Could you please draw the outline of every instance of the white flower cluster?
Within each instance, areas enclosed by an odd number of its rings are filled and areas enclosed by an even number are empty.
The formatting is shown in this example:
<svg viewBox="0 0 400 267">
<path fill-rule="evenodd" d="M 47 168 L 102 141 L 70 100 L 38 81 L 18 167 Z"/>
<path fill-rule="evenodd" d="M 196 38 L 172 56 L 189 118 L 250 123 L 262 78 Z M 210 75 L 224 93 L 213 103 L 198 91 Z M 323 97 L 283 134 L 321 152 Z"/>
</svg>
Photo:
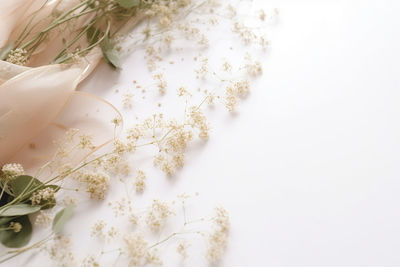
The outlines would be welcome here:
<svg viewBox="0 0 400 267">
<path fill-rule="evenodd" d="M 89 193 L 91 198 L 102 200 L 104 199 L 107 192 L 109 188 L 109 180 L 110 180 L 109 176 L 102 172 L 84 171 L 86 172 L 81 172 L 77 175 L 77 179 L 81 182 L 85 183 L 86 185 L 86 192 L 88 192 Z"/>
<path fill-rule="evenodd" d="M 129 262 L 131 266 L 143 266 L 149 264 L 158 265 L 162 265 L 160 258 L 155 254 L 156 250 L 150 250 L 147 242 L 144 237 L 141 233 L 131 233 L 124 238 L 127 253 L 129 258 Z"/>
<path fill-rule="evenodd" d="M 41 202 L 44 201 L 54 202 L 55 204 L 55 191 L 54 189 L 50 187 L 46 187 L 46 188 L 38 190 L 39 191 L 34 192 L 30 198 L 32 205 L 40 205 Z"/>
<path fill-rule="evenodd" d="M 135 184 L 136 192 L 140 193 L 143 192 L 146 185 L 146 173 L 143 171 L 138 169 L 135 181 Z"/>
<path fill-rule="evenodd" d="M 239 101 L 239 97 L 242 98 L 246 97 L 248 94 L 250 89 L 250 85 L 248 80 L 244 80 L 240 81 L 232 82 L 226 87 L 225 94 L 225 105 L 227 109 L 232 113 L 235 109 Z"/>
<path fill-rule="evenodd" d="M 2 175 L 1 178 L 7 181 L 8 180 L 10 180 L 20 175 L 23 175 L 24 173 L 24 169 L 22 165 L 17 163 L 4 164 L 1 170 L 2 171 Z"/>
<path fill-rule="evenodd" d="M 159 231 L 161 227 L 165 224 L 169 216 L 173 214 L 173 212 L 170 208 L 168 204 L 159 200 L 153 200 L 152 206 L 151 207 L 147 213 L 146 220 L 146 222 L 150 229 L 155 232 Z"/>
<path fill-rule="evenodd" d="M 209 236 L 209 245 L 207 253 L 207 257 L 210 262 L 216 262 L 221 259 L 226 247 L 228 241 L 228 237 L 230 225 L 229 216 L 228 212 L 222 207 L 218 207 L 216 210 L 216 215 L 213 221 L 215 228 L 214 232 Z"/>
<path fill-rule="evenodd" d="M 192 127 L 193 128 L 197 128 L 199 131 L 199 138 L 203 139 L 204 140 L 208 139 L 209 135 L 209 125 L 208 125 L 206 116 L 203 113 L 201 109 L 195 106 L 193 106 L 189 108 L 189 115 L 188 113 L 189 119 L 189 123 Z"/>
<path fill-rule="evenodd" d="M 26 64 L 28 61 L 28 55 L 26 50 L 24 49 L 18 48 L 10 51 L 6 60 L 8 62 L 19 65 L 26 65 Z"/>
</svg>

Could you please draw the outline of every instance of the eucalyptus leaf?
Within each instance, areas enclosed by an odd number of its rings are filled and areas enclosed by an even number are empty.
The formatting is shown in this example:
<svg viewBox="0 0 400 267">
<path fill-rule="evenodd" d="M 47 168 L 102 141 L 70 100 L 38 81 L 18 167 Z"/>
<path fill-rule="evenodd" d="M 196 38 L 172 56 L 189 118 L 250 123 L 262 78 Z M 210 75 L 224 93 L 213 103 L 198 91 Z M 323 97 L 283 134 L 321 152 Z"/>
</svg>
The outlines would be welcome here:
<svg viewBox="0 0 400 267">
<path fill-rule="evenodd" d="M 40 188 L 44 186 L 42 182 L 35 178 L 31 176 L 25 175 L 21 175 L 10 181 L 9 184 L 15 198 L 16 197 L 20 195 L 24 192 L 28 192 L 35 188 Z M 30 194 L 26 196 L 24 197 L 29 199 L 30 195 Z"/>
<path fill-rule="evenodd" d="M 35 178 L 31 176 L 25 175 L 21 175 L 10 181 L 9 184 L 10 187 L 14 197 L 16 197 L 20 195 L 24 192 L 25 196 L 21 199 L 21 203 L 22 202 L 27 199 L 34 193 L 29 191 L 31 191 L 35 189 L 35 191 L 49 187 L 53 189 L 56 193 L 60 188 L 60 187 L 56 185 L 44 185 L 42 182 Z M 31 193 L 27 194 L 29 192 L 30 192 Z"/>
<path fill-rule="evenodd" d="M 17 217 L 0 217 L 0 227 L 9 226 L 6 224 L 10 224 L 8 223 Z"/>
<path fill-rule="evenodd" d="M 20 223 L 22 227 L 20 231 L 21 232 L 14 232 L 14 230 L 10 230 L 0 231 L 0 242 L 4 245 L 11 248 L 19 248 L 25 246 L 30 241 L 32 234 L 32 225 L 27 215 L 16 218 L 11 221 Z M 7 226 L 10 224 L 6 225 Z"/>
<path fill-rule="evenodd" d="M 117 0 L 118 5 L 122 7 L 127 9 L 130 8 L 135 7 L 140 5 L 140 0 Z"/>
<path fill-rule="evenodd" d="M 14 44 L 12 43 L 11 43 L 7 45 L 0 50 L 0 60 L 5 60 L 8 56 L 8 55 L 13 48 L 14 48 Z"/>
<path fill-rule="evenodd" d="M 61 232 L 65 224 L 72 215 L 73 214 L 73 210 L 75 207 L 75 205 L 71 204 L 69 204 L 69 205 L 57 213 L 53 221 L 52 229 L 54 233 L 58 233 Z"/>
<path fill-rule="evenodd" d="M 110 41 L 108 37 L 109 36 L 106 36 L 103 41 L 101 46 L 104 58 L 112 67 L 116 68 L 120 68 L 121 66 L 119 54 L 117 50 Z"/>
<path fill-rule="evenodd" d="M 8 206 L 6 207 L 0 208 L 0 216 L 18 216 L 25 215 L 29 214 L 34 213 L 40 210 L 42 208 L 39 206 L 33 206 L 29 204 L 28 204 L 20 203 L 22 204 L 17 204 Z"/>
</svg>

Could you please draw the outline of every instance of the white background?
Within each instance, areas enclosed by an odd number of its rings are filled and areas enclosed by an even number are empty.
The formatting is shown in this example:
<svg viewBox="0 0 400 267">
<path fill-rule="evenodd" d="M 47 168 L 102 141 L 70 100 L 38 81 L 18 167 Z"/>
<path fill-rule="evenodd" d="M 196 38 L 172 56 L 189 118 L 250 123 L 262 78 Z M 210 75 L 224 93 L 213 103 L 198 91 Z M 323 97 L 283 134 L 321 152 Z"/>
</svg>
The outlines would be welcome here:
<svg viewBox="0 0 400 267">
<path fill-rule="evenodd" d="M 400 24 L 400 2 L 391 1 L 262 1 L 269 7 L 276 5 L 280 10 L 280 20 L 271 38 L 273 47 L 265 61 L 265 76 L 245 104 L 238 117 L 228 126 L 219 126 L 209 145 L 196 160 L 196 164 L 186 169 L 185 174 L 199 191 L 221 201 L 231 213 L 233 230 L 225 266 L 350 266 L 400 266 L 400 218 L 398 210 L 400 184 L 399 179 L 399 92 L 400 39 L 398 35 Z"/>
<path fill-rule="evenodd" d="M 247 100 L 243 102 L 236 116 L 231 116 L 225 112 L 213 119 L 212 137 L 205 145 L 190 155 L 184 168 L 173 183 L 167 182 L 162 174 L 158 173 L 163 189 L 162 196 L 186 192 L 200 192 L 199 202 L 207 206 L 221 204 L 230 212 L 232 227 L 228 249 L 221 266 L 238 267 L 246 266 L 307 267 L 335 266 L 362 267 L 400 266 L 400 218 L 398 209 L 400 198 L 399 168 L 400 130 L 398 120 L 400 113 L 399 99 L 400 25 L 400 1 L 297 1 L 291 0 L 261 1 L 257 3 L 268 8 L 279 7 L 279 18 L 270 35 L 271 47 L 264 59 L 264 75 L 256 84 Z M 110 80 L 117 78 L 119 86 L 131 86 L 136 62 L 134 56 L 126 61 L 121 76 L 113 75 L 104 64 L 86 85 L 88 91 L 102 95 L 109 84 L 100 85 L 95 79 L 107 74 Z M 154 185 L 159 178 L 151 178 Z M 77 227 L 78 221 L 74 219 L 73 224 Z"/>
</svg>

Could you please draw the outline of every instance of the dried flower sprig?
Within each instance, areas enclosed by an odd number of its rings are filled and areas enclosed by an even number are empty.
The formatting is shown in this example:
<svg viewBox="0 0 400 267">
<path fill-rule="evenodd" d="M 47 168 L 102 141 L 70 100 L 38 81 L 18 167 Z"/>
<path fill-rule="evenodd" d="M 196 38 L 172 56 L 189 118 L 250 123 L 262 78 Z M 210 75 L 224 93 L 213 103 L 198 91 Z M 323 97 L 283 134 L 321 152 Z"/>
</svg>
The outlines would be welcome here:
<svg viewBox="0 0 400 267">
<path fill-rule="evenodd" d="M 119 49 L 115 42 L 118 38 L 117 34 L 125 28 L 129 28 L 133 22 L 138 23 L 144 18 L 150 18 L 158 17 L 160 27 L 168 27 L 176 14 L 182 9 L 187 7 L 191 1 L 159 0 L 150 1 L 144 0 L 83 0 L 78 2 L 75 6 L 65 11 L 61 11 L 57 10 L 57 4 L 51 14 L 52 18 L 48 24 L 44 26 L 41 25 L 41 20 L 37 19 L 49 1 L 45 1 L 43 5 L 36 11 L 31 16 L 28 22 L 15 40 L 11 40 L 0 52 L 0 60 L 5 60 L 15 64 L 26 65 L 29 60 L 42 45 L 58 35 L 62 35 L 61 41 L 56 39 L 57 42 L 62 42 L 62 49 L 55 54 L 53 58 L 49 63 L 69 63 L 78 60 L 86 55 L 95 47 L 100 46 L 102 50 L 104 59 L 113 67 L 120 67 L 119 53 Z M 65 29 L 67 29 L 67 34 L 60 34 Z M 81 21 L 85 21 L 84 25 Z"/>
<path fill-rule="evenodd" d="M 155 114 L 129 130 L 127 141 L 115 140 L 113 152 L 98 156 L 74 168 L 66 164 L 57 166 L 58 175 L 43 183 L 46 187 L 26 191 L 30 196 L 25 204 L 42 205 L 44 200 L 53 205 L 55 189 L 49 183 L 63 183 L 66 177 L 71 176 L 84 185 L 90 197 L 99 200 L 104 199 L 111 184 L 110 179 L 103 171 L 129 173 L 129 166 L 124 160 L 124 156 L 143 146 L 154 146 L 158 150 L 154 163 L 170 176 L 184 164 L 185 152 L 189 144 L 196 137 L 207 140 L 210 128 L 202 106 L 213 103 L 214 99 L 220 97 L 216 92 L 204 90 L 205 96 L 200 104 L 186 107 L 183 121 L 178 122 L 173 119 L 166 119 L 163 114 Z M 73 32 L 76 39 L 66 40 L 63 49 L 51 63 L 70 63 L 89 52 L 91 45 L 102 46 L 104 56 L 112 66 L 118 66 L 118 43 L 117 29 L 112 18 L 114 10 L 123 8 L 141 11 L 147 7 L 146 16 L 158 21 L 160 28 L 166 29 L 175 23 L 172 16 L 175 9 L 174 4 L 185 6 L 191 1 L 168 1 L 123 0 L 119 1 L 94 1 L 98 4 L 113 4 L 116 9 L 107 9 L 108 14 L 97 21 Z M 246 73 L 242 79 L 222 78 L 215 72 L 210 70 L 207 57 L 200 60 L 201 65 L 196 74 L 200 79 L 210 75 L 223 83 L 226 90 L 226 98 L 221 97 L 230 111 L 234 110 L 239 98 L 245 97 L 249 91 L 249 79 L 262 73 L 261 64 L 246 56 L 244 65 L 238 69 Z M 111 204 L 116 216 L 129 216 L 129 220 L 136 226 L 145 223 L 147 228 L 153 233 L 159 233 L 175 213 L 165 201 L 157 200 L 145 211 L 141 214 L 131 208 L 129 198 L 124 198 Z M 111 250 L 127 256 L 131 264 L 148 263 L 160 264 L 160 259 L 156 250 L 160 245 L 181 235 L 199 232 L 187 231 L 175 231 L 153 243 L 138 231 L 124 235 L 126 247 Z M 214 263 L 221 258 L 227 244 L 229 229 L 229 217 L 226 211 L 220 207 L 212 221 L 214 225 L 214 231 L 206 236 L 208 243 L 207 258 Z M 107 240 L 114 240 L 120 231 L 113 226 L 106 229 L 103 221 L 93 228 L 93 235 L 102 235 Z M 8 183 L 22 174 L 18 166 L 11 165 L 4 168 L 5 177 L 1 194 L 7 194 Z M 28 63 L 28 50 L 20 48 L 9 51 L 7 60 L 20 64 Z M 199 43 L 206 45 L 206 41 L 197 28 L 183 23 L 177 28 L 189 37 L 199 37 Z M 140 169 L 132 183 L 136 192 L 141 192 L 145 189 L 146 175 Z M 13 221 L 2 226 L 4 231 L 18 233 L 26 229 L 20 221 Z M 166 78 L 161 74 L 155 74 L 156 86 L 161 95 L 168 93 Z M 92 149 L 93 145 L 89 136 L 81 135 L 74 149 Z M 169 49 L 175 37 L 166 30 L 160 30 L 160 38 Z M 72 254 L 53 247 L 50 251 L 51 257 L 55 259 L 61 255 L 67 260 L 72 259 Z M 160 48 L 148 46 L 149 59 L 160 57 Z M 250 36 L 256 41 L 261 39 L 250 34 L 250 28 L 242 29 L 233 29 L 241 36 Z M 184 87 L 179 87 L 177 94 L 183 98 L 192 96 L 191 91 Z M 41 246 L 47 239 L 22 249 L 16 250 L 14 255 Z M 185 257 L 188 244 L 180 241 L 176 251 Z M 74 26 L 74 21 L 78 20 L 82 6 L 73 12 L 68 23 Z M 53 225 L 58 225 L 59 218 L 66 218 L 71 209 L 62 211 Z M 232 74 L 232 65 L 226 61 L 222 69 L 227 73 Z M 91 256 L 86 258 L 87 265 L 94 266 L 99 263 Z M 147 28 L 142 33 L 147 38 L 158 33 Z M 130 109 L 133 95 L 126 94 L 126 108 Z M 80 16 L 98 15 L 89 11 L 97 6 L 91 6 Z M 185 207 L 183 207 L 184 217 L 184 228 L 195 221 L 187 221 Z M 52 31 L 63 24 L 61 19 L 58 25 L 41 35 L 50 36 Z M 69 238 L 56 237 L 55 241 L 70 244 Z M 67 155 L 70 151 L 60 150 L 60 157 Z M 112 121 L 117 127 L 121 122 L 117 119 Z M 32 42 L 28 49 L 38 49 L 39 45 L 35 48 Z M 88 47 L 80 46 L 83 38 Z M 46 42 L 46 38 L 38 38 L 39 42 Z M 260 19 L 265 20 L 265 14 L 260 14 Z M 216 24 L 216 20 L 210 19 L 210 24 Z M 19 204 L 18 200 L 8 206 Z M 21 42 L 21 46 L 27 43 Z"/>
</svg>

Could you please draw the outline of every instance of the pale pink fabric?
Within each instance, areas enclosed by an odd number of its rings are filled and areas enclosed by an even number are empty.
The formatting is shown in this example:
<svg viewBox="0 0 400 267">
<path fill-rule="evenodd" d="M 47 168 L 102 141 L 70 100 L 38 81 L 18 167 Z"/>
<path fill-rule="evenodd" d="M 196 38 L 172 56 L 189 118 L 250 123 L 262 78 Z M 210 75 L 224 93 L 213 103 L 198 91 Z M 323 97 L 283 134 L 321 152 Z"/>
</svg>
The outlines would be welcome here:
<svg viewBox="0 0 400 267">
<path fill-rule="evenodd" d="M 65 128 L 80 126 L 74 122 L 80 121 L 79 116 L 84 116 L 84 112 L 79 113 L 79 104 L 84 110 L 90 107 L 89 103 L 94 99 L 99 102 L 95 110 L 104 109 L 109 109 L 110 105 L 94 97 L 83 96 L 74 96 L 71 102 L 72 97 L 79 83 L 89 75 L 97 65 L 102 56 L 99 48 L 94 49 L 81 62 L 71 65 L 42 65 L 43 62 L 48 62 L 48 55 L 54 54 L 55 50 L 59 48 L 57 44 L 60 40 L 61 36 L 53 36 L 51 40 L 43 45 L 33 59 L 35 67 L 24 67 L 0 61 L 0 166 L 9 162 L 11 158 L 15 159 L 23 158 L 28 162 L 33 159 L 27 159 L 26 155 L 17 155 L 23 151 L 28 152 L 22 148 L 35 138 L 37 142 L 43 143 L 39 136 L 47 136 L 45 142 L 51 143 L 54 136 L 49 135 L 49 130 L 57 119 L 58 125 L 63 124 Z M 0 13 L 0 47 L 5 45 L 22 29 L 30 14 L 46 3 L 40 16 L 48 16 L 55 8 L 60 9 L 69 8 L 79 2 L 78 0 L 63 0 L 61 6 L 59 0 L 0 0 Z M 85 131 L 95 133 L 94 128 L 102 123 L 112 128 L 109 117 L 116 117 L 120 116 L 116 110 L 111 107 L 107 122 L 101 121 L 99 117 L 93 119 L 92 128 L 86 127 Z M 112 139 L 114 133 L 108 133 L 106 137 L 102 137 L 96 142 L 99 146 Z M 74 105 L 73 112 L 67 110 L 70 104 Z M 80 23 L 85 22 L 83 17 Z M 81 122 L 80 127 L 85 128 Z M 86 121 L 86 125 L 92 124 Z M 38 151 L 34 153 L 37 157 Z"/>
</svg>

